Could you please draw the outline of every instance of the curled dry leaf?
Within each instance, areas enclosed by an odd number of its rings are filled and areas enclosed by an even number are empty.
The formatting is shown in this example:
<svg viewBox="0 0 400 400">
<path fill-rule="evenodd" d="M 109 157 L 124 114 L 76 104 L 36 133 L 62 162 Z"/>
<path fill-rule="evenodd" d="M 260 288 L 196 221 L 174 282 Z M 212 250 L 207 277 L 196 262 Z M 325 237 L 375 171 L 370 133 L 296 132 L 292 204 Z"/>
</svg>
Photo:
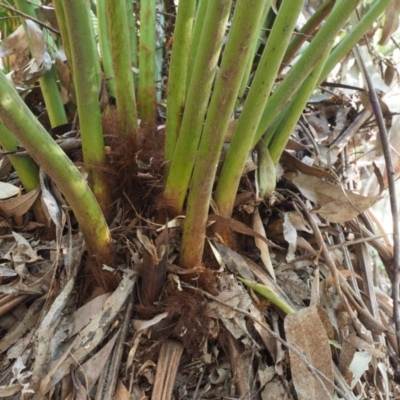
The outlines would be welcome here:
<svg viewBox="0 0 400 400">
<path fill-rule="evenodd" d="M 382 36 L 378 44 L 382 46 L 387 44 L 390 39 L 391 35 L 398 29 L 399 25 L 400 4 L 400 0 L 393 0 L 389 6 L 386 10 L 385 15 L 385 22 L 382 29 Z"/>
<path fill-rule="evenodd" d="M 260 251 L 260 257 L 263 263 L 267 270 L 276 282 L 276 278 L 271 259 L 268 245 L 263 241 L 256 237 L 255 238 L 255 243 L 257 247 Z M 254 231 L 265 237 L 266 237 L 266 233 L 259 213 L 258 211 L 253 214 L 253 227 Z M 254 278 L 247 278 L 246 276 L 242 276 L 243 278 L 252 279 Z"/>
<path fill-rule="evenodd" d="M 22 24 L 15 31 L 4 40 L 2 42 L 0 46 L 0 57 L 7 57 L 15 53 L 19 53 L 29 46 L 25 34 Z"/>
<path fill-rule="evenodd" d="M 291 219 L 289 217 L 289 213 L 285 213 L 283 225 L 283 232 L 285 240 L 287 241 L 289 245 L 287 255 L 286 257 L 287 261 L 292 261 L 295 257 L 295 253 L 297 246 L 297 232 L 295 228 L 292 223 Z"/>
<path fill-rule="evenodd" d="M 19 188 L 11 184 L 3 182 L 0 182 L 0 199 L 7 199 L 11 197 L 16 196 L 19 192 Z"/>
<path fill-rule="evenodd" d="M 29 262 L 34 262 L 40 259 L 41 257 L 37 255 L 36 251 L 32 248 L 28 240 L 21 235 L 13 231 L 14 240 L 15 238 L 16 243 L 3 257 L 14 262 L 22 263 Z"/>
<path fill-rule="evenodd" d="M 1 201 L 0 202 L 0 209 L 4 215 L 10 218 L 12 217 L 21 216 L 25 214 L 30 208 L 38 197 L 40 191 L 39 187 L 21 196 Z"/>
<path fill-rule="evenodd" d="M 214 245 L 219 253 L 220 257 L 227 267 L 229 271 L 242 277 L 246 279 L 254 279 L 254 275 L 246 262 L 240 255 L 233 250 L 226 246 L 217 242 L 214 242 Z"/>
<path fill-rule="evenodd" d="M 4 158 L 0 158 L 0 179 L 5 179 L 11 170 L 12 166 L 12 165 L 8 157 L 2 157 Z"/>
<path fill-rule="evenodd" d="M 48 220 L 50 223 L 50 219 L 53 221 L 58 231 L 60 232 L 62 228 L 62 213 L 57 201 L 53 195 L 47 187 L 45 181 L 45 173 L 41 170 L 39 175 L 40 179 L 40 184 L 42 191 L 42 200 L 43 208 L 46 214 Z"/>
<path fill-rule="evenodd" d="M 208 218 L 209 222 L 215 221 L 222 224 L 227 226 L 234 231 L 246 235 L 255 237 L 260 239 L 264 241 L 268 245 L 275 248 L 282 249 L 281 247 L 268 240 L 266 237 L 261 235 L 257 232 L 247 226 L 243 223 L 232 218 L 223 217 L 223 216 L 215 214 L 211 214 Z"/>
<path fill-rule="evenodd" d="M 332 184 L 314 177 L 302 174 L 295 175 L 287 173 L 286 177 L 294 183 L 305 197 L 321 208 L 314 211 L 330 222 L 337 223 L 343 223 L 354 218 L 372 206 L 379 198 L 377 197 L 367 197 L 359 195 L 345 189 L 340 186 Z"/>
<path fill-rule="evenodd" d="M 51 69 L 52 65 L 52 60 L 46 48 L 46 44 L 43 33 L 36 23 L 26 18 L 25 23 L 26 29 L 21 25 L 9 36 L 4 40 L 0 46 L 0 57 L 15 55 L 12 67 L 14 71 L 13 78 L 16 81 L 21 81 L 27 84 L 33 83 Z M 30 53 L 32 58 L 28 59 Z M 26 38 L 28 34 L 29 40 Z"/>
</svg>

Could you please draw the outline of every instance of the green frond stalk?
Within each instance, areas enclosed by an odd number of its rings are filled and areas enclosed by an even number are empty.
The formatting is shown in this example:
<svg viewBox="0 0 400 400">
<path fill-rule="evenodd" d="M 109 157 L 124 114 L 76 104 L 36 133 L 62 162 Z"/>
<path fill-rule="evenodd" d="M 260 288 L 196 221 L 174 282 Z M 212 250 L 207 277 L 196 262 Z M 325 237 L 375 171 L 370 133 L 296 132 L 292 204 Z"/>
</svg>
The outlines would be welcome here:
<svg viewBox="0 0 400 400">
<path fill-rule="evenodd" d="M 281 5 L 261 59 L 241 115 L 219 178 L 215 194 L 215 198 L 220 214 L 224 216 L 230 216 L 232 212 L 235 198 L 242 172 L 263 112 L 278 73 L 284 55 L 303 5 L 303 1 L 284 0 Z"/>
<path fill-rule="evenodd" d="M 198 0 L 197 5 L 197 9 L 195 13 L 195 19 L 193 29 L 193 33 L 190 48 L 188 63 L 186 81 L 186 93 L 189 89 L 192 75 L 195 67 L 196 59 L 200 43 L 202 39 L 202 33 L 204 22 L 206 17 L 207 9 L 210 0 Z"/>
<path fill-rule="evenodd" d="M 63 0 L 54 0 L 53 2 L 55 9 L 57 20 L 58 25 L 62 40 L 63 47 L 67 60 L 72 60 L 68 31 L 67 24 L 66 24 Z M 73 76 L 73 66 L 69 65 L 70 72 Z"/>
<path fill-rule="evenodd" d="M 59 88 L 57 84 L 55 67 L 54 66 L 39 79 L 39 83 L 50 121 L 51 126 L 54 127 L 67 123 L 67 119 Z M 15 6 L 20 11 L 35 18 L 37 17 L 33 4 L 25 0 L 15 0 Z M 29 31 L 26 27 L 25 21 L 23 18 L 22 21 L 28 41 L 30 47 L 32 48 L 31 40 L 29 35 Z"/>
<path fill-rule="evenodd" d="M 132 69 L 138 70 L 138 44 L 136 28 L 136 23 L 135 16 L 133 12 L 133 6 L 134 0 L 126 0 L 126 5 L 128 26 L 130 42 L 131 54 L 131 63 Z M 134 86 L 137 87 L 137 72 L 133 72 L 134 82 Z"/>
<path fill-rule="evenodd" d="M 57 76 L 54 64 L 51 69 L 44 75 L 39 79 L 39 82 L 49 118 L 51 127 L 55 127 L 68 123 L 67 118 L 63 103 L 61 97 L 60 90 L 57 83 Z"/>
<path fill-rule="evenodd" d="M 106 212 L 110 204 L 110 195 L 104 177 L 101 173 L 101 168 L 104 167 L 105 153 L 99 103 L 99 96 L 101 77 L 100 65 L 91 20 L 89 6 L 86 0 L 64 0 L 63 5 L 71 49 L 72 63 L 73 79 L 75 86 L 84 161 L 86 169 L 89 175 L 89 184 L 103 211 Z"/>
<path fill-rule="evenodd" d="M 146 126 L 147 132 L 153 134 L 155 129 L 156 121 L 156 97 L 155 68 L 156 34 L 155 30 L 156 14 L 156 0 L 141 0 L 140 5 L 140 30 L 139 53 L 139 66 L 138 89 L 138 93 L 139 115 L 141 120 Z"/>
<path fill-rule="evenodd" d="M 271 0 L 266 0 L 264 7 L 263 14 L 260 20 L 259 35 L 258 40 L 254 40 L 253 47 L 252 51 L 255 57 L 249 59 L 247 63 L 246 71 L 244 75 L 238 95 L 238 98 L 241 99 L 245 93 L 248 83 L 249 85 L 249 80 L 251 73 L 254 61 L 259 49 L 263 39 L 264 33 L 264 26 L 266 19 L 268 13 L 271 6 Z"/>
<path fill-rule="evenodd" d="M 101 210 L 96 200 L 84 179 L 71 161 L 41 125 L 9 82 L 3 72 L 0 71 L 0 119 L 16 138 L 25 148 L 36 162 L 54 181 L 69 203 L 79 223 L 90 254 L 97 257 L 101 260 L 111 260 L 111 251 L 110 247 L 111 239 L 107 225 Z"/>
<path fill-rule="evenodd" d="M 115 1 L 106 0 L 106 11 L 108 24 L 108 28 L 113 64 L 117 110 L 118 128 L 120 137 L 132 136 L 134 140 L 130 142 L 134 147 L 133 151 L 137 151 L 137 131 L 138 125 L 136 109 L 136 103 L 130 51 L 130 38 L 128 26 L 126 4 L 126 0 L 113 0 Z"/>
<path fill-rule="evenodd" d="M 34 190 L 39 184 L 39 180 L 38 169 L 36 165 L 33 161 L 29 156 L 17 156 L 7 155 L 17 173 L 25 189 L 28 191 Z M 8 152 L 18 151 L 19 142 L 5 125 L 0 121 L 0 142 L 3 149 Z"/>
<path fill-rule="evenodd" d="M 299 88 L 306 78 L 311 72 L 324 53 L 327 48 L 330 48 L 337 35 L 348 20 L 351 14 L 359 4 L 360 0 L 341 0 L 335 4 L 335 6 L 326 21 L 302 55 L 300 59 L 292 68 L 273 94 L 269 100 L 263 112 L 263 114 L 253 141 L 253 147 L 258 142 L 271 124 Z"/>
<path fill-rule="evenodd" d="M 110 39 L 108 29 L 105 0 L 97 0 L 97 15 L 98 23 L 99 39 L 99 43 L 101 58 L 102 65 L 107 85 L 108 91 L 112 97 L 116 97 L 116 92 L 115 85 L 113 64 L 112 60 L 110 44 Z"/>
<path fill-rule="evenodd" d="M 22 184 L 27 192 L 36 189 L 39 185 L 39 178 L 37 165 L 34 162 L 30 156 L 16 156 L 8 155 L 9 159 L 20 179 Z M 0 144 L 5 151 L 17 151 L 19 143 L 14 136 L 0 120 Z M 37 222 L 47 225 L 47 219 L 42 207 L 40 198 L 38 198 L 33 205 L 33 210 Z"/>
<path fill-rule="evenodd" d="M 309 99 L 317 84 L 319 77 L 328 57 L 330 49 L 328 48 L 325 53 L 312 72 L 308 76 L 294 97 L 286 106 L 282 113 L 285 117 L 282 120 L 277 129 L 274 130 L 274 135 L 270 138 L 268 134 L 266 135 L 265 142 L 268 146 L 270 155 L 273 163 L 277 164 L 296 125 Z"/>
<path fill-rule="evenodd" d="M 192 183 L 189 195 L 182 242 L 180 264 L 186 268 L 192 268 L 201 264 L 204 245 L 206 226 L 213 185 L 224 139 L 247 64 L 247 60 L 253 56 L 253 42 L 256 38 L 259 31 L 259 22 L 265 0 L 237 0 L 235 11 L 221 65 L 208 111 L 193 172 Z"/>
<path fill-rule="evenodd" d="M 303 44 L 329 14 L 334 6 L 336 0 L 325 0 L 321 6 L 314 13 L 300 30 L 293 38 L 287 49 L 285 56 L 282 63 L 284 65 L 290 63 L 295 56 L 297 52 Z"/>
<path fill-rule="evenodd" d="M 353 48 L 362 37 L 378 19 L 391 3 L 391 0 L 380 0 L 372 3 L 371 7 L 368 11 L 354 27 L 345 36 L 340 42 L 332 51 L 321 74 L 318 84 L 322 83 L 333 69 Z"/>
<path fill-rule="evenodd" d="M 209 1 L 206 18 L 204 23 L 207 28 L 203 30 L 203 34 L 199 46 L 197 59 L 191 80 L 179 135 L 167 180 L 164 196 L 166 201 L 177 213 L 181 213 L 192 173 L 203 125 L 204 119 L 210 96 L 211 88 L 214 77 L 231 6 L 232 0 Z"/>
<path fill-rule="evenodd" d="M 166 175 L 175 150 L 176 143 L 178 136 L 183 114 L 185 99 L 186 73 L 187 71 L 188 57 L 191 42 L 193 22 L 196 3 L 196 0 L 186 0 L 179 5 L 174 33 L 174 39 L 169 72 L 167 102 L 167 122 L 166 131 L 165 154 Z"/>
<path fill-rule="evenodd" d="M 164 43 L 165 33 L 164 29 L 165 23 L 165 15 L 162 13 L 165 11 L 164 6 L 164 0 L 157 0 L 158 2 L 157 6 L 156 21 L 156 39 L 155 62 L 155 75 L 156 97 L 156 102 L 159 103 L 162 99 L 162 91 L 163 87 L 162 76 L 164 60 Z"/>
</svg>

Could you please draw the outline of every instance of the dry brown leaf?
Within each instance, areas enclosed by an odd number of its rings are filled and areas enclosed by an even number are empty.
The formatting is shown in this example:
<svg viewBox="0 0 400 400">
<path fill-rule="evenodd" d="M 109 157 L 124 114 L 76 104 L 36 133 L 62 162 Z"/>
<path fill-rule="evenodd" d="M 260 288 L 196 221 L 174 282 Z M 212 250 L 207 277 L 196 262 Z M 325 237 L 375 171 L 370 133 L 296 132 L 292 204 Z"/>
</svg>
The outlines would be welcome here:
<svg viewBox="0 0 400 400">
<path fill-rule="evenodd" d="M 46 44 L 43 33 L 36 23 L 26 18 L 25 23 L 26 29 L 21 25 L 9 36 L 4 40 L 0 46 L 0 58 L 14 54 L 12 69 L 14 70 L 13 79 L 17 81 L 21 81 L 27 84 L 34 83 L 52 67 L 52 61 L 50 56 L 46 49 Z M 27 35 L 29 36 L 29 46 L 28 44 Z"/>
<path fill-rule="evenodd" d="M 2 157 L 4 158 L 0 158 L 0 179 L 5 179 L 11 170 L 12 166 L 12 165 L 8 157 Z"/>
<path fill-rule="evenodd" d="M 297 243 L 297 232 L 291 221 L 289 217 L 289 213 L 285 213 L 284 217 L 283 228 L 283 234 L 286 241 L 289 245 L 286 257 L 286 260 L 289 261 L 293 260 L 295 258 L 295 254 Z"/>
<path fill-rule="evenodd" d="M 11 184 L 4 182 L 0 182 L 0 199 L 7 199 L 11 197 L 16 196 L 19 192 L 19 188 Z"/>
<path fill-rule="evenodd" d="M 298 188 L 305 197 L 320 207 L 316 212 L 328 221 L 335 223 L 343 223 L 354 218 L 372 206 L 380 198 L 376 197 L 367 197 L 356 194 L 341 187 L 311 176 L 300 173 L 294 177 L 292 173 L 286 175 Z"/>
<path fill-rule="evenodd" d="M 84 305 L 74 312 L 71 318 L 73 329 L 69 332 L 68 336 L 69 338 L 73 336 L 82 330 L 86 325 L 90 323 L 91 319 L 99 312 L 104 305 L 105 301 L 110 297 L 110 293 L 106 293 L 96 297 Z"/>
<path fill-rule="evenodd" d="M 292 172 L 300 172 L 309 175 L 321 178 L 335 179 L 334 175 L 328 171 L 319 167 L 311 166 L 304 163 L 300 160 L 293 156 L 287 151 L 284 151 L 281 156 L 280 161 L 283 166 L 287 169 Z"/>
<path fill-rule="evenodd" d="M 262 240 L 267 244 L 272 247 L 278 248 L 279 249 L 283 249 L 279 246 L 278 246 L 250 228 L 243 223 L 232 218 L 223 217 L 223 216 L 215 214 L 210 214 L 207 221 L 215 221 L 219 223 L 223 224 L 227 226 L 234 231 L 240 233 L 258 238 Z"/>
<path fill-rule="evenodd" d="M 276 276 L 272 264 L 268 245 L 263 241 L 256 237 L 255 240 L 256 247 L 260 250 L 260 257 L 263 263 L 267 270 L 276 282 Z M 253 227 L 254 231 L 265 237 L 266 237 L 265 229 L 258 211 L 253 214 Z M 245 278 L 248 279 L 253 279 L 251 278 Z"/>
<path fill-rule="evenodd" d="M 314 232 L 313 231 L 307 221 L 305 221 L 301 214 L 299 212 L 295 211 L 291 211 L 286 214 L 287 215 L 296 231 L 301 231 L 306 232 L 311 234 Z"/>
<path fill-rule="evenodd" d="M 115 392 L 115 400 L 135 400 L 135 398 L 134 397 L 130 395 L 128 390 L 123 383 L 119 380 L 118 380 Z"/>
<path fill-rule="evenodd" d="M 304 354 L 311 365 L 322 373 L 333 382 L 334 378 L 332 367 L 332 358 L 327 334 L 318 313 L 317 307 L 309 307 L 292 314 L 287 315 L 284 322 L 286 337 L 287 342 Z M 289 350 L 293 381 L 299 400 L 318 400 L 327 398 L 327 391 L 332 396 L 335 389 L 328 382 L 324 381 L 325 389 L 321 384 L 311 373 L 303 362 L 299 359 L 295 353 Z"/>
<path fill-rule="evenodd" d="M 398 29 L 399 25 L 400 4 L 400 0 L 392 0 L 391 4 L 387 7 L 385 14 L 385 21 L 384 25 L 382 29 L 382 35 L 378 45 L 382 46 L 387 44 L 392 34 Z"/>
<path fill-rule="evenodd" d="M 12 232 L 15 240 L 15 245 L 2 257 L 4 258 L 19 263 L 30 263 L 38 261 L 41 257 L 37 255 L 37 253 L 31 246 L 30 242 L 21 235 L 15 232 Z"/>
<path fill-rule="evenodd" d="M 29 46 L 28 45 L 27 39 L 22 25 L 20 25 L 11 35 L 7 36 L 7 38 L 3 40 L 0 46 L 0 57 L 6 57 L 22 51 Z"/>
<path fill-rule="evenodd" d="M 46 393 L 67 374 L 72 366 L 82 362 L 87 356 L 104 338 L 107 333 L 110 326 L 120 311 L 131 292 L 136 281 L 136 277 L 132 271 L 126 271 L 123 279 L 117 289 L 111 295 L 104 304 L 103 308 L 81 332 L 75 339 L 66 353 L 56 361 L 49 366 L 45 364 L 47 369 L 48 373 L 41 381 L 40 386 L 40 390 L 44 393 Z"/>
<path fill-rule="evenodd" d="M 24 215 L 30 208 L 37 198 L 40 191 L 40 187 L 37 188 L 25 194 L 18 197 L 11 198 L 6 200 L 0 201 L 0 209 L 4 215 L 10 218 L 12 217 Z"/>
<path fill-rule="evenodd" d="M 237 274 L 246 279 L 254 280 L 254 276 L 251 270 L 244 259 L 237 253 L 233 250 L 226 246 L 217 242 L 212 242 L 218 251 L 223 261 L 228 268 L 231 273 Z"/>
<path fill-rule="evenodd" d="M 83 384 L 89 393 L 92 388 L 100 376 L 114 346 L 116 340 L 118 336 L 118 332 L 113 335 L 113 336 L 100 350 L 81 366 L 79 368 L 76 372 L 77 377 L 82 384 Z"/>
</svg>

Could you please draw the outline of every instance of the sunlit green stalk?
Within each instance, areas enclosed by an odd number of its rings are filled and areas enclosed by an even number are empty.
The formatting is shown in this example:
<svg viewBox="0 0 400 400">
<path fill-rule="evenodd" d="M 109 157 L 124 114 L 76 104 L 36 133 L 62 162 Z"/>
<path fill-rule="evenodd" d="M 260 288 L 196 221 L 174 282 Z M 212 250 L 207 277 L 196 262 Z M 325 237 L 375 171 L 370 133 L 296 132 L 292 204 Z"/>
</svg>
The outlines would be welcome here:
<svg viewBox="0 0 400 400">
<path fill-rule="evenodd" d="M 66 123 L 67 119 L 60 93 L 56 80 L 56 75 L 54 66 L 39 79 L 39 82 L 52 128 Z M 32 3 L 25 0 L 15 0 L 15 4 L 17 9 L 32 17 L 36 18 L 36 13 Z M 30 47 L 32 47 L 28 29 L 26 29 L 25 21 L 23 19 L 23 23 Z"/>
<path fill-rule="evenodd" d="M 39 79 L 39 82 L 43 96 L 50 122 L 51 127 L 55 127 L 68 123 L 67 118 L 63 103 L 61 98 L 60 91 L 56 81 L 56 71 L 55 66 L 53 66 L 48 72 Z"/>
<path fill-rule="evenodd" d="M 138 43 L 137 38 L 136 25 L 135 16 L 133 12 L 133 4 L 135 1 L 130 0 L 126 0 L 126 5 L 128 26 L 130 42 L 131 54 L 131 62 L 132 68 L 136 70 L 136 72 L 133 71 L 134 82 L 135 88 L 137 85 L 137 81 L 138 59 Z"/>
<path fill-rule="evenodd" d="M 57 20 L 58 25 L 62 40 L 62 43 L 67 60 L 71 60 L 72 58 L 70 49 L 70 45 L 68 31 L 66 23 L 64 9 L 63 0 L 54 0 L 53 3 L 55 8 Z M 72 65 L 69 65 L 69 69 L 73 75 Z"/>
<path fill-rule="evenodd" d="M 8 155 L 8 157 L 18 175 L 21 182 L 27 192 L 34 190 L 39 186 L 39 178 L 37 165 L 34 162 L 30 156 L 16 156 Z M 19 143 L 12 133 L 9 130 L 0 120 L 0 144 L 5 151 L 17 151 Z M 46 226 L 47 224 L 47 218 L 42 207 L 40 198 L 38 198 L 32 206 L 36 221 Z"/>
<path fill-rule="evenodd" d="M 259 31 L 259 22 L 265 0 L 237 0 L 231 27 L 218 76 L 213 93 L 200 143 L 193 174 L 192 183 L 189 196 L 182 242 L 180 264 L 186 268 L 192 268 L 201 264 L 204 244 L 207 218 L 213 185 L 226 131 L 232 114 L 235 102 L 247 64 L 247 60 L 252 56 L 253 44 Z"/>
<path fill-rule="evenodd" d="M 282 82 L 278 87 L 269 100 L 265 108 L 255 136 L 253 142 L 253 147 L 257 143 L 277 116 L 301 85 L 306 78 L 311 72 L 318 61 L 323 55 L 326 48 L 330 47 L 338 34 L 349 18 L 351 14 L 357 6 L 360 0 L 342 0 L 337 3 L 324 24 L 310 44 L 303 53 L 299 61 L 295 64 Z"/>
<path fill-rule="evenodd" d="M 36 165 L 33 161 L 29 156 L 15 156 L 9 155 L 8 157 L 17 173 L 24 187 L 28 192 L 36 188 L 39 184 L 39 180 L 38 169 Z M 19 150 L 18 147 L 19 144 L 17 140 L 5 125 L 0 121 L 0 141 L 2 148 L 6 151 L 10 152 Z"/>
<path fill-rule="evenodd" d="M 162 90 L 163 86 L 162 78 L 164 59 L 164 43 L 165 33 L 164 29 L 165 23 L 165 15 L 162 13 L 165 12 L 164 5 L 164 0 L 158 0 L 157 8 L 156 21 L 156 39 L 155 62 L 155 75 L 156 97 L 156 101 L 157 103 L 161 101 L 163 96 Z"/>
<path fill-rule="evenodd" d="M 262 42 L 262 39 L 264 35 L 264 23 L 269 10 L 271 6 L 271 0 L 266 0 L 264 5 L 263 14 L 260 20 L 259 35 L 258 40 L 254 40 L 252 52 L 253 52 L 254 56 L 248 60 L 245 74 L 244 75 L 238 95 L 238 99 L 242 98 L 245 93 L 247 86 L 249 83 L 249 78 L 252 71 L 253 63 Z"/>
<path fill-rule="evenodd" d="M 206 15 L 208 5 L 210 0 L 199 0 L 197 8 L 195 15 L 195 19 L 193 29 L 193 33 L 190 48 L 187 71 L 186 82 L 186 91 L 188 91 L 190 85 L 193 72 L 195 67 L 196 59 L 199 47 L 200 41 L 202 38 L 202 33 L 204 22 Z"/>
<path fill-rule="evenodd" d="M 280 297 L 278 293 L 271 288 L 265 285 L 252 281 L 245 279 L 237 278 L 247 286 L 267 299 L 285 313 L 290 314 L 295 313 L 295 311 L 284 299 Z"/>
<path fill-rule="evenodd" d="M 303 1 L 284 0 L 281 5 L 261 59 L 249 93 L 242 112 L 218 181 L 215 198 L 220 214 L 224 216 L 230 216 L 232 211 L 236 193 L 244 165 L 260 120 L 276 78 L 279 68 L 303 5 Z"/>
<path fill-rule="evenodd" d="M 269 152 L 273 163 L 278 164 L 281 155 L 284 150 L 289 139 L 309 99 L 317 84 L 321 72 L 329 54 L 329 47 L 312 72 L 308 76 L 296 94 L 287 106 L 283 112 L 285 116 L 272 138 L 266 137 L 266 143 L 269 143 Z"/>
<path fill-rule="evenodd" d="M 178 213 L 182 212 L 184 202 L 188 188 L 193 168 L 207 106 L 209 101 L 211 87 L 213 81 L 228 18 L 232 0 L 210 1 L 207 11 L 205 23 L 208 29 L 204 29 L 192 78 L 188 93 L 181 127 L 165 189 L 164 196 L 167 203 Z"/>
<path fill-rule="evenodd" d="M 101 57 L 102 64 L 109 93 L 114 97 L 116 96 L 115 91 L 115 86 L 114 73 L 111 52 L 110 43 L 110 39 L 108 31 L 108 26 L 107 21 L 105 0 L 97 0 L 97 17 L 98 21 L 99 41 Z"/>
<path fill-rule="evenodd" d="M 333 50 L 330 55 L 321 74 L 318 84 L 322 83 L 333 69 L 352 49 L 373 24 L 393 1 L 389 0 L 380 0 L 374 2 L 368 11 L 361 19 L 358 24 L 353 27 Z"/>
<path fill-rule="evenodd" d="M 174 39 L 169 72 L 167 102 L 167 121 L 166 132 L 165 155 L 166 170 L 169 171 L 169 164 L 172 159 L 181 124 L 183 113 L 185 97 L 185 89 L 187 65 L 191 39 L 194 14 L 196 4 L 196 0 L 186 0 L 179 5 L 174 33 Z"/>
<path fill-rule="evenodd" d="M 113 1 L 107 0 L 106 5 L 106 9 L 112 56 L 115 81 L 118 125 L 118 131 L 121 138 L 131 134 L 134 139 L 131 143 L 134 147 L 133 151 L 135 151 L 137 146 L 136 136 L 138 126 L 134 85 L 131 62 L 130 47 L 130 40 L 128 26 L 128 22 L 126 16 L 126 4 L 125 0 L 117 0 Z"/>
<path fill-rule="evenodd" d="M 111 259 L 110 246 L 110 233 L 98 203 L 81 175 L 72 162 L 40 124 L 2 72 L 0 70 L 0 118 L 5 125 L 25 148 L 36 162 L 55 182 L 69 203 L 79 223 L 87 245 L 89 252 L 103 260 Z"/>
<path fill-rule="evenodd" d="M 152 134 L 155 128 L 156 114 L 156 96 L 155 73 L 155 59 L 156 41 L 155 32 L 156 10 L 156 0 L 141 0 L 140 5 L 140 32 L 139 55 L 138 99 L 140 119 L 146 124 L 146 130 Z"/>
<path fill-rule="evenodd" d="M 101 169 L 105 160 L 105 153 L 99 104 L 100 76 L 100 65 L 94 35 L 91 26 L 91 19 L 89 11 L 89 6 L 86 0 L 64 0 L 63 5 L 71 49 L 73 72 L 73 78 L 75 86 L 84 161 L 86 169 L 89 174 L 89 183 L 102 209 L 106 211 L 110 203 L 110 195 L 104 177 L 101 173 Z"/>
</svg>

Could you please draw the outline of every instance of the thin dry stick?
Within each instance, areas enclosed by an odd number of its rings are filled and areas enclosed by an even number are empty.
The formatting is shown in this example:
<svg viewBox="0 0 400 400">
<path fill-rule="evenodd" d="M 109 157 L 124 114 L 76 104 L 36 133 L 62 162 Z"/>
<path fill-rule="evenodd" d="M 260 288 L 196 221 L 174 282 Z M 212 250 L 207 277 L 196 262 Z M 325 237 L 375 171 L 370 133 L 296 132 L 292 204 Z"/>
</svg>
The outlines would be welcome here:
<svg viewBox="0 0 400 400">
<path fill-rule="evenodd" d="M 117 386 L 117 384 L 125 342 L 129 327 L 131 319 L 132 312 L 134 300 L 134 293 L 133 290 L 130 296 L 127 301 L 121 329 L 119 336 L 114 347 L 113 353 L 111 359 L 111 364 L 107 376 L 107 384 L 105 389 L 102 395 L 102 400 L 111 400 L 116 398 L 115 390 Z"/>
<path fill-rule="evenodd" d="M 310 372 L 326 391 L 328 397 L 327 398 L 331 397 L 323 381 L 323 380 L 327 382 L 332 385 L 339 395 L 345 398 L 351 398 L 338 387 L 327 377 L 321 372 L 310 364 L 306 356 L 299 351 L 295 347 L 288 343 L 266 325 L 260 321 L 254 316 L 250 313 L 244 310 L 227 303 L 200 289 L 187 284 L 182 282 L 181 284 L 182 286 L 196 291 L 208 298 L 225 306 L 230 308 L 235 311 L 242 314 L 260 326 L 266 331 L 273 337 L 293 352 L 304 364 Z"/>
<path fill-rule="evenodd" d="M 56 29 L 47 25 L 41 21 L 29 15 L 24 13 L 13 7 L 4 3 L 0 3 L 0 7 L 4 8 L 15 13 L 23 18 L 31 20 L 44 28 L 60 36 L 60 32 Z"/>
<path fill-rule="evenodd" d="M 364 78 L 369 90 L 369 98 L 377 123 L 379 131 L 385 162 L 387 174 L 393 227 L 393 287 L 392 291 L 393 305 L 393 319 L 395 323 L 398 348 L 400 352 L 400 312 L 399 307 L 400 259 L 400 229 L 399 210 L 397 200 L 395 182 L 395 173 L 391 153 L 391 148 L 388 135 L 385 124 L 383 115 L 375 89 L 359 50 L 358 45 L 354 49 L 355 56 L 362 70 Z M 398 372 L 400 367 L 398 363 Z M 399 352 L 396 357 L 400 356 Z"/>
<path fill-rule="evenodd" d="M 317 225 L 315 221 L 312 217 L 305 204 L 299 196 L 293 192 L 289 190 L 285 189 L 284 191 L 291 194 L 295 198 L 302 208 L 313 231 L 316 240 L 326 264 L 331 272 L 334 282 L 335 288 L 341 299 L 343 296 L 340 283 L 340 275 L 337 270 L 336 266 L 329 253 L 329 249 L 324 241 L 320 230 Z"/>
<path fill-rule="evenodd" d="M 342 248 L 347 246 L 351 246 L 357 244 L 366 243 L 371 241 L 375 241 L 379 239 L 384 238 L 388 236 L 390 236 L 390 234 L 383 234 L 385 235 L 373 236 L 369 238 L 362 238 L 349 241 L 340 243 L 335 245 L 329 246 L 329 249 L 330 251 L 335 249 Z"/>
</svg>

